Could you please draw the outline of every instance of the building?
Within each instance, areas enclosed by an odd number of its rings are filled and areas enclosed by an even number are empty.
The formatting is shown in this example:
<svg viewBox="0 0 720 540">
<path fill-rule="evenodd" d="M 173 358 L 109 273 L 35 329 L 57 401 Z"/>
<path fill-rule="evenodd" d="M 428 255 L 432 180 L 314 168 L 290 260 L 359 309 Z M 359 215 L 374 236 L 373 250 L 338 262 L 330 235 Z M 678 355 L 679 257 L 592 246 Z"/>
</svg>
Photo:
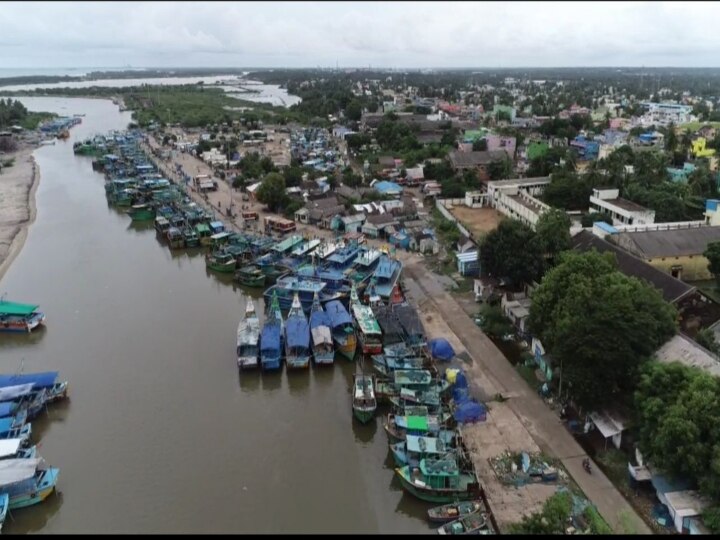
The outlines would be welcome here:
<svg viewBox="0 0 720 540">
<path fill-rule="evenodd" d="M 503 150 L 497 150 L 493 151 L 474 151 L 466 152 L 454 151 L 449 153 L 450 164 L 455 171 L 466 171 L 464 170 L 476 171 L 480 180 L 485 181 L 489 180 L 488 166 L 494 162 L 507 159 L 507 153 Z"/>
<path fill-rule="evenodd" d="M 396 183 L 387 181 L 381 181 L 375 182 L 375 181 L 370 184 L 376 191 L 382 195 L 392 196 L 397 197 L 401 195 L 403 191 L 403 187 Z"/>
<path fill-rule="evenodd" d="M 691 152 L 695 158 L 708 157 L 715 155 L 715 150 L 711 148 L 707 148 L 707 140 L 703 137 L 697 137 L 696 139 L 692 140 L 691 145 L 692 145 Z"/>
<path fill-rule="evenodd" d="M 367 216 L 364 224 L 361 229 L 361 232 L 372 238 L 379 238 L 384 234 L 389 227 L 395 227 L 399 225 L 399 223 L 393 215 L 389 214 L 373 214 Z"/>
<path fill-rule="evenodd" d="M 720 241 L 720 226 L 710 226 L 701 225 L 669 230 L 625 231 L 613 236 L 613 241 L 623 249 L 647 262 L 654 267 L 685 281 L 690 281 L 711 279 L 712 275 L 708 268 L 708 260 L 703 254 L 709 243 Z"/>
<path fill-rule="evenodd" d="M 667 171 L 670 176 L 671 181 L 678 183 L 687 183 L 689 175 L 696 170 L 696 166 L 693 163 L 684 163 L 682 168 L 674 168 L 670 167 L 666 168 Z"/>
<path fill-rule="evenodd" d="M 521 336 L 525 337 L 528 336 L 527 322 L 530 312 L 531 300 L 526 293 L 506 293 L 501 300 L 501 308 L 506 317 L 510 320 L 517 329 Z"/>
<path fill-rule="evenodd" d="M 655 215 L 655 211 L 646 208 L 631 201 L 619 197 L 619 189 L 615 188 L 595 188 L 590 198 L 590 203 L 589 212 L 609 214 L 613 220 L 613 224 L 621 224 L 628 225 L 654 223 Z"/>
<path fill-rule="evenodd" d="M 485 137 L 487 144 L 487 151 L 493 151 L 504 150 L 511 160 L 515 158 L 516 142 L 516 137 L 502 136 L 494 134 L 490 134 Z"/>
<path fill-rule="evenodd" d="M 474 250 L 456 254 L 457 260 L 457 268 L 459 273 L 463 276 L 469 276 L 476 277 L 479 275 L 480 271 L 479 255 L 477 249 Z"/>
<path fill-rule="evenodd" d="M 599 142 L 590 140 L 579 134 L 576 138 L 569 142 L 569 146 L 577 151 L 579 159 L 584 160 L 590 160 L 597 159 L 599 152 Z"/>
<path fill-rule="evenodd" d="M 512 218 L 517 219 L 534 228 L 541 214 L 551 208 L 535 196 L 540 195 L 550 182 L 550 177 L 534 177 L 536 178 L 502 180 L 488 182 L 488 196 L 489 204 L 500 212 Z"/>
</svg>

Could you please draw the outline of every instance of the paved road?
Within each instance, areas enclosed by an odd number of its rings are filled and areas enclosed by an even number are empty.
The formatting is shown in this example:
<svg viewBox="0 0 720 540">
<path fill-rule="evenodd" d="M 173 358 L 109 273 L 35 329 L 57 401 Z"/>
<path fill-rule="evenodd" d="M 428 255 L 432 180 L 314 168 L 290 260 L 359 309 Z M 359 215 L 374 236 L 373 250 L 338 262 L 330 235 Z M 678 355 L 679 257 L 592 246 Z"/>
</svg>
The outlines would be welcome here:
<svg viewBox="0 0 720 540">
<path fill-rule="evenodd" d="M 507 403 L 525 426 L 541 449 L 548 454 L 558 457 L 577 484 L 616 533 L 631 532 L 651 534 L 651 530 L 597 466 L 593 467 L 591 476 L 587 474 L 582 467 L 582 460 L 588 456 L 559 419 L 519 374 L 496 346 L 471 320 L 457 302 L 427 270 L 422 263 L 412 263 L 405 266 L 405 272 L 423 292 L 425 297 L 433 302 L 447 323 L 460 339 L 472 357 L 473 361 L 504 395 L 510 398 Z"/>
</svg>

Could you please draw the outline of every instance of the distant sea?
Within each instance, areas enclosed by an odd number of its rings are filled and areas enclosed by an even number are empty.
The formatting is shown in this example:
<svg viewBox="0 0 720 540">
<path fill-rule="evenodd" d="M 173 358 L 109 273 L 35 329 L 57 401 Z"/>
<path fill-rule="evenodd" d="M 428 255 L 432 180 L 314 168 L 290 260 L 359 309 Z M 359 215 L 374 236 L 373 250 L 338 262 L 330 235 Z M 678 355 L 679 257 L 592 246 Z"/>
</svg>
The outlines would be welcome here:
<svg viewBox="0 0 720 540">
<path fill-rule="evenodd" d="M 94 71 L 122 71 L 126 70 L 141 71 L 145 71 L 145 68 L 115 67 L 87 67 L 65 68 L 4 68 L 0 67 L 0 78 L 27 76 L 81 76 Z"/>
</svg>

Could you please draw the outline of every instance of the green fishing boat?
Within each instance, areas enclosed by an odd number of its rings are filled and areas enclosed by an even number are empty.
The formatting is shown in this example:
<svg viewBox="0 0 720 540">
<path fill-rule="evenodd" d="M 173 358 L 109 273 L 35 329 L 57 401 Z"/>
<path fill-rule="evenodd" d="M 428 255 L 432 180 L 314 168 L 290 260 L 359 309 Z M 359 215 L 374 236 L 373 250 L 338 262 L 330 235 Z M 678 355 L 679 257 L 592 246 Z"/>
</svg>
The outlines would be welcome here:
<svg viewBox="0 0 720 540">
<path fill-rule="evenodd" d="M 189 227 L 185 227 L 182 232 L 184 240 L 185 247 L 189 248 L 200 247 L 200 240 L 197 234 L 193 228 Z"/>
<path fill-rule="evenodd" d="M 166 238 L 168 242 L 168 245 L 171 250 L 177 249 L 181 249 L 185 247 L 185 240 L 182 233 L 178 228 L 174 227 L 170 227 L 166 234 Z"/>
<path fill-rule="evenodd" d="M 267 278 L 258 265 L 250 265 L 243 267 L 237 271 L 235 277 L 240 284 L 249 287 L 264 287 Z"/>
<path fill-rule="evenodd" d="M 133 205 L 131 209 L 127 211 L 128 215 L 130 216 L 133 221 L 149 221 L 154 219 L 156 214 L 155 208 L 150 205 L 146 203 L 142 203 Z"/>
<path fill-rule="evenodd" d="M 200 244 L 204 246 L 208 246 L 212 244 L 212 232 L 210 228 L 207 224 L 203 223 L 199 223 L 195 225 L 194 229 L 199 239 Z"/>
<path fill-rule="evenodd" d="M 367 423 L 374 417 L 377 406 L 377 402 L 374 391 L 374 377 L 370 375 L 358 374 L 353 374 L 353 387 L 354 389 L 352 407 L 354 416 L 362 423 Z"/>
<path fill-rule="evenodd" d="M 480 486 L 475 474 L 461 470 L 455 457 L 450 457 L 443 459 L 422 459 L 418 467 L 406 466 L 394 469 L 404 489 L 408 492 L 422 500 L 439 503 L 449 503 L 461 500 L 472 500 L 480 497 Z"/>
<path fill-rule="evenodd" d="M 205 261 L 206 259 L 206 267 L 213 271 L 221 273 L 231 273 L 235 271 L 236 265 L 236 260 L 234 256 L 228 253 L 220 251 L 206 254 Z"/>
</svg>

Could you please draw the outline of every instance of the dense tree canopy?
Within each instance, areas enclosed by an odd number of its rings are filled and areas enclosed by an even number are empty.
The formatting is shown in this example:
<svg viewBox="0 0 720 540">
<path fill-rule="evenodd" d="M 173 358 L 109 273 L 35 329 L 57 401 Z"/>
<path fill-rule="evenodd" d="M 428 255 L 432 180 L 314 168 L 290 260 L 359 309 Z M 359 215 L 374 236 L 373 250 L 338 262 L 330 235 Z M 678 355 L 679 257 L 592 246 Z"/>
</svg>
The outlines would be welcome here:
<svg viewBox="0 0 720 540">
<path fill-rule="evenodd" d="M 507 219 L 502 221 L 496 229 L 487 234 L 480 247 L 480 256 L 482 268 L 492 276 L 499 278 L 507 278 L 516 286 L 539 279 L 542 274 L 544 262 L 540 244 L 535 233 L 531 228 L 517 220 Z"/>
<path fill-rule="evenodd" d="M 538 220 L 535 229 L 542 251 L 548 259 L 553 260 L 561 252 L 570 248 L 571 242 L 571 238 L 569 230 L 571 225 L 570 219 L 564 211 L 557 209 L 550 209 L 542 214 Z"/>
<path fill-rule="evenodd" d="M 720 242 L 712 242 L 708 244 L 703 256 L 709 260 L 708 268 L 720 285 Z"/>
<path fill-rule="evenodd" d="M 284 208 L 287 204 L 289 199 L 286 190 L 285 178 L 280 174 L 274 172 L 266 175 L 261 184 L 257 190 L 256 194 L 258 201 L 266 205 L 272 212 L 276 212 Z"/>
<path fill-rule="evenodd" d="M 665 302 L 657 290 L 633 277 L 629 277 L 616 270 L 612 255 L 602 255 L 593 251 L 588 253 L 566 252 L 560 255 L 558 266 L 548 272 L 533 296 L 529 321 L 531 329 L 563 364 L 563 377 L 569 384 L 569 392 L 575 402 L 583 408 L 596 409 L 627 395 L 633 390 L 639 366 L 663 343 L 675 333 L 675 308 Z"/>
</svg>

